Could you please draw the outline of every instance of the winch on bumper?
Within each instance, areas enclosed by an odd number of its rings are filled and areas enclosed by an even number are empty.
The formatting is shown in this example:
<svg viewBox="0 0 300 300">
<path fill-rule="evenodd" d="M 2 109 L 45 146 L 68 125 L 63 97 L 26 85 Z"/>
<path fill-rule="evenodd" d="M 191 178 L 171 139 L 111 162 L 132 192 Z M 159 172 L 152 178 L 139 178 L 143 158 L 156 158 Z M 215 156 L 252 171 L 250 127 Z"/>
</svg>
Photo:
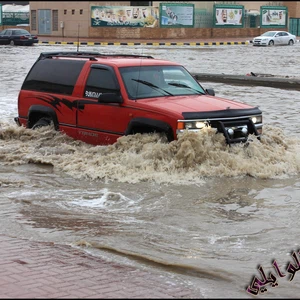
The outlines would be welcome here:
<svg viewBox="0 0 300 300">
<path fill-rule="evenodd" d="M 229 109 L 216 111 L 204 112 L 189 112 L 183 113 L 184 120 L 178 120 L 177 135 L 185 130 L 192 131 L 198 131 L 206 127 L 215 128 L 217 133 L 223 133 L 228 144 L 238 143 L 247 141 L 249 135 L 255 135 L 259 139 L 262 132 L 262 112 L 257 108 L 243 109 Z"/>
</svg>

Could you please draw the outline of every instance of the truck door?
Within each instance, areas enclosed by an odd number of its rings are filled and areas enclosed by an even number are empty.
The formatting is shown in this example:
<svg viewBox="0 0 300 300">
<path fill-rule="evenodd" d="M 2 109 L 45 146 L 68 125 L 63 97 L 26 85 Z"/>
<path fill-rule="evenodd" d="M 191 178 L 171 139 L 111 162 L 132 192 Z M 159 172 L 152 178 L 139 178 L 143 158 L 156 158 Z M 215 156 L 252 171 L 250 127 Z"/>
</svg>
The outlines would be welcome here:
<svg viewBox="0 0 300 300">
<path fill-rule="evenodd" d="M 120 87 L 113 68 L 108 66 L 96 64 L 91 66 L 84 89 L 83 99 L 78 102 L 77 119 L 78 138 L 86 142 L 97 145 L 113 144 L 118 138 L 124 134 L 129 121 L 129 117 L 124 116 L 126 108 L 123 108 L 121 103 L 100 103 L 97 98 L 103 93 L 115 93 L 120 95 Z"/>
</svg>

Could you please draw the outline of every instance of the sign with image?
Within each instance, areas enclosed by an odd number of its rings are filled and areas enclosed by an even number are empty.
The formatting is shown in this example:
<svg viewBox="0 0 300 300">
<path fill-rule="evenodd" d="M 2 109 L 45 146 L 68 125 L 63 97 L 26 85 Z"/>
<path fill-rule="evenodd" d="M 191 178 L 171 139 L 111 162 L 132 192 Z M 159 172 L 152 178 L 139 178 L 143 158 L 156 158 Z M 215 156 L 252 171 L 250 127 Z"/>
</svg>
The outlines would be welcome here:
<svg viewBox="0 0 300 300">
<path fill-rule="evenodd" d="M 286 27 L 287 25 L 287 7 L 275 6 L 274 7 L 270 6 L 261 6 L 261 27 L 278 27 L 276 26 L 282 27 Z"/>
<path fill-rule="evenodd" d="M 172 27 L 194 27 L 194 4 L 183 4 L 165 3 L 161 3 L 160 6 L 160 26 L 161 28 Z"/>
<path fill-rule="evenodd" d="M 244 6 L 230 5 L 215 5 L 214 8 L 214 27 L 243 27 L 244 23 Z"/>
<path fill-rule="evenodd" d="M 158 27 L 159 9 L 155 7 L 151 7 L 119 6 L 91 6 L 91 26 L 94 27 Z"/>
</svg>

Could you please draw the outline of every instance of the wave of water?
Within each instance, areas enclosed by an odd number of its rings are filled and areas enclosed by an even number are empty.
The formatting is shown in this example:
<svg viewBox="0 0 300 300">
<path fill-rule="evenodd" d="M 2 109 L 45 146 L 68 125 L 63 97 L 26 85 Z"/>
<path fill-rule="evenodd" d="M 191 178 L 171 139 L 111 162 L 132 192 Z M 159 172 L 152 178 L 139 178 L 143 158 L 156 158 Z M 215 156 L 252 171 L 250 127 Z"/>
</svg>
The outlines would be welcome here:
<svg viewBox="0 0 300 300">
<path fill-rule="evenodd" d="M 266 126 L 260 141 L 254 136 L 249 143 L 230 146 L 225 143 L 224 136 L 209 128 L 199 133 L 185 132 L 176 140 L 170 143 L 163 142 L 159 135 L 151 134 L 126 136 L 119 138 L 115 144 L 107 146 L 93 146 L 72 139 L 60 132 L 49 129 L 31 130 L 3 123 L 0 128 L 0 159 L 3 164 L 26 164 L 30 163 L 52 165 L 56 172 L 63 172 L 76 178 L 96 180 L 101 180 L 105 182 L 114 181 L 134 183 L 146 181 L 160 183 L 185 184 L 202 184 L 205 177 L 220 177 L 251 176 L 257 178 L 275 178 L 296 175 L 300 170 L 300 139 L 287 137 L 280 128 Z"/>
</svg>

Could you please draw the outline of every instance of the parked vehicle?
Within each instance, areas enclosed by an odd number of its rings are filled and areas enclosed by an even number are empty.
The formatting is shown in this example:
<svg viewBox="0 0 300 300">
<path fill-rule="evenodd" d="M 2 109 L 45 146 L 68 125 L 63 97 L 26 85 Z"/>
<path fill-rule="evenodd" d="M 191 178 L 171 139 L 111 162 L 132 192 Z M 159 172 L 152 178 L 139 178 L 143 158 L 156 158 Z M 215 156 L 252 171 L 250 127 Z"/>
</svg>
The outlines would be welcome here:
<svg viewBox="0 0 300 300">
<path fill-rule="evenodd" d="M 35 35 L 30 34 L 27 30 L 18 28 L 8 28 L 10 29 L 6 29 L 1 32 L 0 33 L 0 44 L 8 44 L 12 46 L 17 45 L 21 45 L 26 46 L 24 45 L 30 46 L 34 44 L 34 43 L 38 43 L 38 37 Z"/>
<path fill-rule="evenodd" d="M 199 83 L 181 64 L 165 60 L 155 59 L 151 56 L 116 54 L 102 54 L 98 52 L 81 52 L 42 52 L 32 67 L 25 79 L 18 96 L 18 116 L 14 119 L 18 125 L 33 129 L 50 125 L 72 137 L 90 144 L 98 145 L 113 144 L 121 136 L 139 133 L 150 133 L 159 132 L 166 136 L 169 142 L 177 139 L 179 134 L 186 130 L 198 132 L 207 127 L 213 128 L 215 132 L 223 134 L 228 144 L 248 141 L 249 134 L 259 138 L 262 132 L 262 113 L 260 109 L 246 104 L 217 97 L 212 89 L 204 89 Z"/>
<path fill-rule="evenodd" d="M 296 36 L 289 33 L 290 32 L 282 31 L 268 31 L 259 36 L 254 38 L 253 41 L 253 46 L 265 46 L 290 45 L 294 45 L 296 42 Z"/>
</svg>

